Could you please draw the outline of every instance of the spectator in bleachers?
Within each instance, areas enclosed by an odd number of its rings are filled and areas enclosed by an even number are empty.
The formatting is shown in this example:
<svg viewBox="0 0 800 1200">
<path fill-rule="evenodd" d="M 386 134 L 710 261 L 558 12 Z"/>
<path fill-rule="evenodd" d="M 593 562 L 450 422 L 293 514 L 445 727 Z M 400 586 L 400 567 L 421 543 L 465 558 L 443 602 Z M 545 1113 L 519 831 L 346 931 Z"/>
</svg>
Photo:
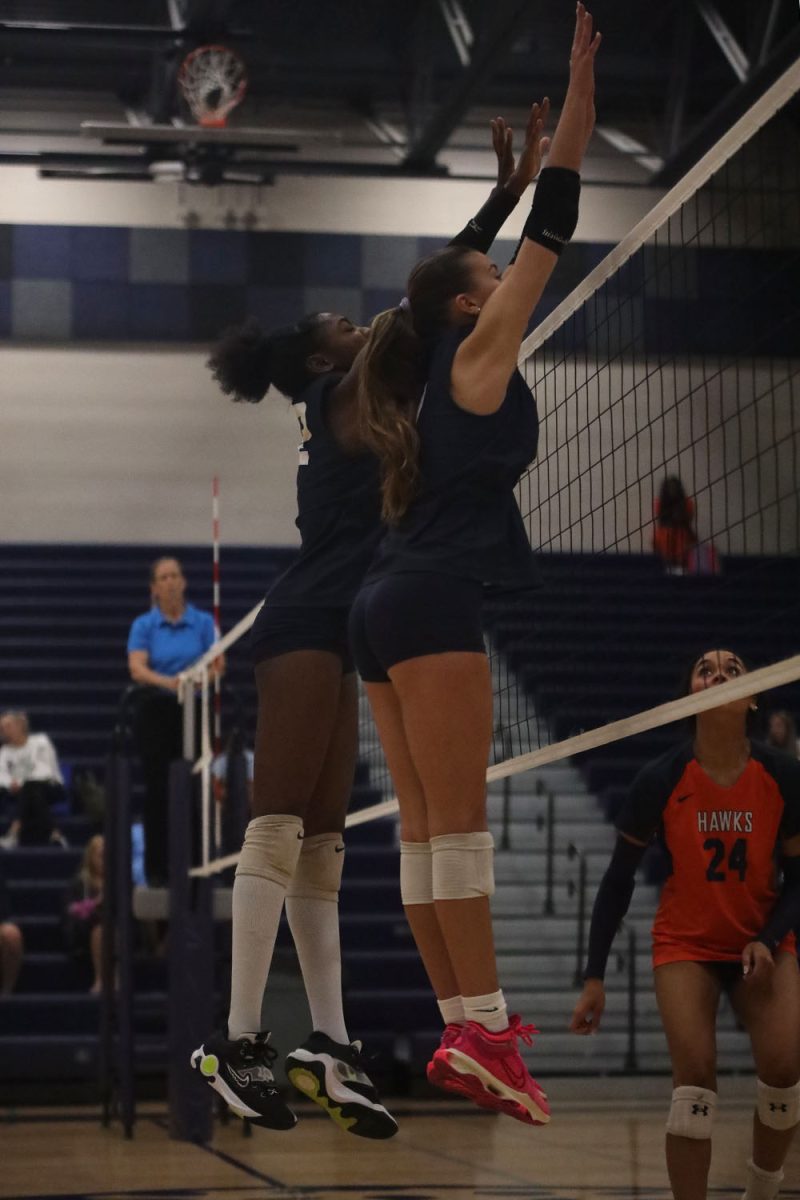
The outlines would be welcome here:
<svg viewBox="0 0 800 1200">
<path fill-rule="evenodd" d="M 694 525 L 694 503 L 691 497 L 687 496 L 680 480 L 674 475 L 665 478 L 654 506 L 655 524 L 652 543 L 654 553 L 660 557 L 669 573 L 684 573 L 690 565 L 690 555 L 698 543 Z"/>
<path fill-rule="evenodd" d="M 68 889 L 65 906 L 65 938 L 71 954 L 80 961 L 90 961 L 94 979 L 89 991 L 95 995 L 102 990 L 102 909 L 104 878 L 104 837 L 98 834 L 91 838 L 86 847 L 80 868 Z"/>
<path fill-rule="evenodd" d="M 2 873 L 0 873 L 0 995 L 8 995 L 13 992 L 20 972 L 23 953 L 23 938 L 20 928 L 9 919 L 10 912 L 7 889 Z"/>
<path fill-rule="evenodd" d="M 63 778 L 54 745 L 46 733 L 30 733 L 26 712 L 9 710 L 0 715 L 0 790 L 6 807 L 11 806 L 13 818 L 7 835 L 0 840 L 0 846 L 6 849 L 19 845 L 43 845 L 51 842 L 65 846 L 65 839 L 55 826 L 52 815 L 53 806 L 66 800 Z"/>
<path fill-rule="evenodd" d="M 800 743 L 797 736 L 796 722 L 792 714 L 786 710 L 774 710 L 768 717 L 766 740 L 768 744 L 789 754 L 796 758 L 800 758 Z"/>
<path fill-rule="evenodd" d="M 128 660 L 131 679 L 142 686 L 135 717 L 134 730 L 145 779 L 143 822 L 145 838 L 145 870 L 150 886 L 165 885 L 168 875 L 168 787 L 170 763 L 182 755 L 182 721 L 177 696 L 179 674 L 200 657 L 215 641 L 213 617 L 185 601 L 186 581 L 181 563 L 173 556 L 156 559 L 150 570 L 151 610 L 133 620 L 128 640 Z M 224 663 L 220 658 L 214 668 L 221 671 Z"/>
</svg>

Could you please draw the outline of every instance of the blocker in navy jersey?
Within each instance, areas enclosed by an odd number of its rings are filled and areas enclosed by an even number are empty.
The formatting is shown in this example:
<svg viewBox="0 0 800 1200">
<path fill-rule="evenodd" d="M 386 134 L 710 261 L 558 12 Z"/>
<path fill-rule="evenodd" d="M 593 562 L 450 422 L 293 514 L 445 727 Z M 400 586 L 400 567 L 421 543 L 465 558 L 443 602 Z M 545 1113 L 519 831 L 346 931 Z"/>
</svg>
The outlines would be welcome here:
<svg viewBox="0 0 800 1200">
<path fill-rule="evenodd" d="M 292 406 L 299 419 L 301 436 L 297 481 L 298 527 L 302 539 L 298 557 L 272 587 L 252 630 L 250 642 L 255 661 L 300 649 L 321 649 L 340 654 L 346 671 L 353 668 L 347 656 L 347 613 L 381 536 L 379 473 L 376 461 L 371 454 L 348 454 L 339 446 L 328 425 L 325 408 L 342 375 L 330 372 L 311 383 Z"/>
<path fill-rule="evenodd" d="M 400 662 L 434 653 L 482 652 L 481 611 L 482 584 L 522 588 L 536 583 L 533 555 L 513 490 L 520 475 L 536 455 L 539 420 L 532 394 L 518 370 L 514 371 L 501 407 L 490 415 L 478 415 L 460 408 L 451 396 L 450 373 L 457 348 L 474 328 L 470 325 L 443 336 L 434 347 L 417 425 L 420 436 L 420 492 L 400 521 L 386 532 L 351 614 L 350 636 L 360 676 L 368 682 L 386 682 L 388 669 Z"/>
<path fill-rule="evenodd" d="M 475 327 L 471 324 L 447 333 L 434 344 L 417 424 L 420 440 L 420 491 L 405 514 L 385 535 L 367 577 L 368 581 L 399 573 L 424 571 L 506 586 L 532 584 L 535 579 L 532 551 L 513 490 L 520 476 L 536 455 L 538 440 L 538 417 L 533 395 L 518 370 L 513 371 L 502 406 L 493 414 L 479 415 L 458 407 L 452 396 L 450 376 L 456 352 Z"/>
</svg>

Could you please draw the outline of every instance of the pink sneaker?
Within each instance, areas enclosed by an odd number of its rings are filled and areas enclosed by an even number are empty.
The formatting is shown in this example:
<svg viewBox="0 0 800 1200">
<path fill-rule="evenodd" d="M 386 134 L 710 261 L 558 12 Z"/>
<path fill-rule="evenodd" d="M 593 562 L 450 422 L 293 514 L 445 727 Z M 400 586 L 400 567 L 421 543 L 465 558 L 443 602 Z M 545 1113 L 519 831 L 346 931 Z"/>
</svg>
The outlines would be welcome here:
<svg viewBox="0 0 800 1200">
<path fill-rule="evenodd" d="M 528 1046 L 532 1044 L 532 1035 L 538 1032 L 533 1025 L 523 1026 L 519 1015 L 510 1017 L 509 1029 L 494 1034 L 476 1022 L 470 1021 L 458 1030 L 458 1036 L 447 1046 L 444 1039 L 428 1067 L 428 1079 L 446 1090 L 466 1095 L 480 1106 L 501 1112 L 523 1122 L 535 1125 L 547 1124 L 551 1117 L 546 1094 L 530 1075 L 519 1053 L 517 1039 L 521 1038 Z"/>
<path fill-rule="evenodd" d="M 431 1084 L 447 1091 L 466 1096 L 471 1099 L 475 1090 L 474 1082 L 451 1068 L 445 1056 L 440 1056 L 440 1051 L 444 1051 L 456 1044 L 464 1029 L 464 1025 L 453 1023 L 448 1023 L 443 1031 L 439 1047 L 427 1065 L 426 1072 L 428 1080 Z"/>
</svg>

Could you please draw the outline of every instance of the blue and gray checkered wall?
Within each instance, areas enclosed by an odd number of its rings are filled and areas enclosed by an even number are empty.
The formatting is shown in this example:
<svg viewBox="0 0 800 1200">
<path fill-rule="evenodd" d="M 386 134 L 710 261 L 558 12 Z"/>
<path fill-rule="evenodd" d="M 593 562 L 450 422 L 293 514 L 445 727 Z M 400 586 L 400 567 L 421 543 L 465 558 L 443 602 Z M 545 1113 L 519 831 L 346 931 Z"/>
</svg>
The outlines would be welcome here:
<svg viewBox="0 0 800 1200">
<path fill-rule="evenodd" d="M 268 328 L 293 321 L 308 311 L 336 311 L 362 322 L 399 301 L 410 268 L 418 258 L 442 246 L 440 240 L 428 237 L 46 225 L 0 225 L 0 338 L 54 342 L 209 342 L 224 328 L 253 315 Z M 784 251 L 700 248 L 684 250 L 681 270 L 671 274 L 666 296 L 659 296 L 645 281 L 658 273 L 646 268 L 648 249 L 644 249 L 640 277 L 628 267 L 619 275 L 617 286 L 629 287 L 638 295 L 638 330 L 624 336 L 642 353 L 671 348 L 673 341 L 692 352 L 736 353 L 743 340 L 756 343 L 756 353 L 796 353 L 791 331 L 785 328 L 786 288 L 800 288 L 800 268 L 787 271 Z M 574 288 L 611 248 L 605 244 L 576 242 L 566 250 L 536 313 L 537 323 Z M 756 292 L 763 337 L 753 338 L 753 305 L 743 302 Z M 600 334 L 587 336 L 586 346 L 595 354 L 613 351 Z M 714 324 L 707 315 L 724 297 L 727 302 L 725 320 Z M 499 264 L 507 262 L 513 243 L 500 241 L 495 251 Z M 731 316 L 730 297 L 742 295 L 741 311 Z M 770 279 L 780 280 L 780 287 L 763 286 Z"/>
<path fill-rule="evenodd" d="M 252 314 L 268 327 L 292 321 L 309 311 L 339 311 L 360 322 L 400 300 L 410 268 L 418 258 L 443 245 L 435 238 L 306 233 L 224 231 L 47 225 L 0 225 L 0 337 L 53 342 L 102 341 L 207 342 L 224 328 Z M 608 247 L 581 246 L 573 248 L 572 261 L 557 273 L 557 284 L 548 298 L 548 308 L 562 298 Z M 498 243 L 498 261 L 507 262 L 513 243 Z"/>
</svg>

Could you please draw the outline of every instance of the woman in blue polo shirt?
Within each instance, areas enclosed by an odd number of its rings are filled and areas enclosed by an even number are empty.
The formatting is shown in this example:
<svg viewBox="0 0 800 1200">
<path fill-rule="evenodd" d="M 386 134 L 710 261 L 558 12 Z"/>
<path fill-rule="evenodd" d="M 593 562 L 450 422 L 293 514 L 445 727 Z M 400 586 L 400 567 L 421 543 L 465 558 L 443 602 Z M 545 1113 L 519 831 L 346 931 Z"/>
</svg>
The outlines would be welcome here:
<svg viewBox="0 0 800 1200">
<path fill-rule="evenodd" d="M 177 700 L 178 674 L 203 654 L 215 641 L 213 617 L 185 602 L 186 581 L 180 561 L 164 556 L 153 563 L 149 574 L 153 608 L 133 621 L 128 640 L 128 661 L 131 680 L 144 686 L 138 702 L 134 729 L 145 778 L 145 796 L 143 816 L 145 839 L 145 871 L 150 886 L 166 883 L 168 875 L 168 780 L 170 763 L 182 754 L 182 725 L 180 707 Z"/>
</svg>

